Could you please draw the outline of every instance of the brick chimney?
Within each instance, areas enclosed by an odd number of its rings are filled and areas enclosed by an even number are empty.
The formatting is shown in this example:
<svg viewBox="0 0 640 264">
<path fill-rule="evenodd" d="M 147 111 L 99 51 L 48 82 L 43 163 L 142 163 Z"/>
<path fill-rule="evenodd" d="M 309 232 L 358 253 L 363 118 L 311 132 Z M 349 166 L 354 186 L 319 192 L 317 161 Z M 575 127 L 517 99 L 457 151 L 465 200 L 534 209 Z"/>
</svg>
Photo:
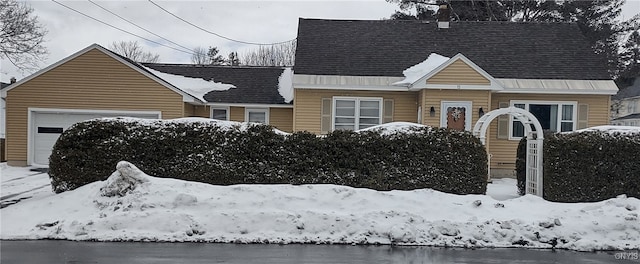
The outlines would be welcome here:
<svg viewBox="0 0 640 264">
<path fill-rule="evenodd" d="M 439 6 L 438 15 L 437 13 L 438 23 L 438 28 L 442 29 L 446 29 L 450 27 L 449 22 L 450 24 L 450 10 L 447 5 L 448 4 L 444 3 Z"/>
</svg>

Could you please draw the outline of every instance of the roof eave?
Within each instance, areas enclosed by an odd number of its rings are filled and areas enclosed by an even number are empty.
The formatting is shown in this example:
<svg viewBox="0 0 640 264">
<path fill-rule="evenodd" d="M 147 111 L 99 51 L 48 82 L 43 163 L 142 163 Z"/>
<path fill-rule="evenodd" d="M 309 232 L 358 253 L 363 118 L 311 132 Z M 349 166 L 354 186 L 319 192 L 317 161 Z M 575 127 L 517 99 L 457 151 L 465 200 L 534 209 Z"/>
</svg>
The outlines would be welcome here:
<svg viewBox="0 0 640 264">
<path fill-rule="evenodd" d="M 204 104 L 205 102 L 185 92 L 156 76 L 143 70 L 132 64 L 129 61 L 125 60 L 111 51 L 95 43 L 46 67 L 14 83 L 2 90 L 1 95 L 2 98 L 6 98 L 8 92 L 13 89 L 41 75 L 86 53 L 94 49 L 96 49 L 122 63 L 132 69 L 155 81 L 169 89 L 183 96 L 183 102 L 195 103 L 200 104 Z"/>
</svg>

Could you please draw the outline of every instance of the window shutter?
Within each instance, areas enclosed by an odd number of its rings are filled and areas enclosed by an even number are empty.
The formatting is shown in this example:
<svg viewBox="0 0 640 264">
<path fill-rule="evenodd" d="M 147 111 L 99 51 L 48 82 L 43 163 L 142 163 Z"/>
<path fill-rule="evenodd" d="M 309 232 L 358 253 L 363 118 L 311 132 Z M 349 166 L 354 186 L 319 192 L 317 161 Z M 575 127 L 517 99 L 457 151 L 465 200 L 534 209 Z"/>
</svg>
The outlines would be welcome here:
<svg viewBox="0 0 640 264">
<path fill-rule="evenodd" d="M 498 139 L 508 139 L 509 137 L 509 116 L 507 115 L 502 115 L 497 118 L 498 119 L 497 136 Z M 509 107 L 509 103 L 507 102 L 500 102 L 499 104 L 499 108 L 505 108 Z"/>
<path fill-rule="evenodd" d="M 331 132 L 332 122 L 331 124 L 332 103 L 332 99 L 330 98 L 322 98 L 321 113 L 321 132 L 323 133 L 327 133 Z"/>
<path fill-rule="evenodd" d="M 579 104 L 578 106 L 577 125 L 577 129 L 581 129 L 589 127 L 588 126 L 588 104 Z"/>
<path fill-rule="evenodd" d="M 394 103 L 393 99 L 384 99 L 383 106 L 383 123 L 386 123 L 393 122 L 394 107 Z"/>
</svg>

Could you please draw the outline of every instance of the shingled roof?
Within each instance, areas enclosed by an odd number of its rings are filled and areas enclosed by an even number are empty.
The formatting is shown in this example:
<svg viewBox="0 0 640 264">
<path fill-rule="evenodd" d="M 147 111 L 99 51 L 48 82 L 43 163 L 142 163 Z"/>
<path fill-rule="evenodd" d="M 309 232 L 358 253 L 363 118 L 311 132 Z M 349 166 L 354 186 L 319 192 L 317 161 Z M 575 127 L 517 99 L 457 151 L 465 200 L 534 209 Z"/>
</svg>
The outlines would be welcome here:
<svg viewBox="0 0 640 264">
<path fill-rule="evenodd" d="M 603 57 L 595 54 L 575 23 L 526 23 L 504 22 L 451 22 L 449 29 L 438 29 L 437 23 L 421 21 L 375 20 L 330 20 L 301 18 L 299 22 L 296 54 L 294 70 L 296 74 L 362 76 L 402 76 L 403 70 L 425 60 L 433 52 L 450 58 L 460 52 L 495 78 L 547 79 L 610 80 Z"/>
<path fill-rule="evenodd" d="M 200 65 L 188 64 L 169 64 L 143 63 L 144 66 L 160 72 L 188 77 L 197 78 L 234 85 L 236 88 L 223 91 L 212 91 L 206 94 L 204 98 L 207 102 L 216 103 L 264 104 L 286 104 L 284 99 L 278 91 L 279 78 L 285 69 L 285 67 L 269 67 L 235 66 Z"/>
</svg>

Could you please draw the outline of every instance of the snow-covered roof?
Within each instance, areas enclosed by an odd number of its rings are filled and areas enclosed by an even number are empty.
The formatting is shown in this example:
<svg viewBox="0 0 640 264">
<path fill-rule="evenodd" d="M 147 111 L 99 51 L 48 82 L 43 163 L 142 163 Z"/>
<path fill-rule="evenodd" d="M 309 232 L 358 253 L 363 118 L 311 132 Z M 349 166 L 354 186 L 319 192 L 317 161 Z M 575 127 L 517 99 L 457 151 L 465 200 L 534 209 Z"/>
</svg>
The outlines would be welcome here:
<svg viewBox="0 0 640 264">
<path fill-rule="evenodd" d="M 405 79 L 401 81 L 395 83 L 392 85 L 409 85 L 414 83 L 424 76 L 428 74 L 437 68 L 441 65 L 447 62 L 451 58 L 440 55 L 436 53 L 431 53 L 425 60 L 404 70 L 403 73 Z"/>
<path fill-rule="evenodd" d="M 285 102 L 286 103 L 290 103 L 292 102 L 294 98 L 293 83 L 293 70 L 290 68 L 285 68 L 284 70 L 278 79 L 278 91 L 280 95 L 284 98 Z"/>
<path fill-rule="evenodd" d="M 257 105 L 280 107 L 292 107 L 291 101 L 293 98 L 291 69 L 287 67 L 269 66 L 236 66 L 214 65 L 175 64 L 157 63 L 143 63 L 144 69 L 151 69 L 155 73 L 168 74 L 168 78 L 179 78 L 175 82 L 178 88 L 187 90 L 196 94 L 207 103 L 214 105 L 246 105 L 259 106 Z M 199 81 L 191 85 L 202 88 L 193 92 L 189 82 L 185 83 L 185 79 L 195 79 Z M 231 89 L 223 89 L 230 86 L 236 87 Z"/>
<path fill-rule="evenodd" d="M 202 78 L 193 77 L 189 77 L 178 75 L 161 72 L 145 66 L 141 66 L 146 70 L 174 86 L 205 102 L 204 95 L 212 91 L 222 91 L 226 90 L 237 87 L 232 84 L 228 84 L 217 82 L 213 80 L 206 80 Z"/>
</svg>

